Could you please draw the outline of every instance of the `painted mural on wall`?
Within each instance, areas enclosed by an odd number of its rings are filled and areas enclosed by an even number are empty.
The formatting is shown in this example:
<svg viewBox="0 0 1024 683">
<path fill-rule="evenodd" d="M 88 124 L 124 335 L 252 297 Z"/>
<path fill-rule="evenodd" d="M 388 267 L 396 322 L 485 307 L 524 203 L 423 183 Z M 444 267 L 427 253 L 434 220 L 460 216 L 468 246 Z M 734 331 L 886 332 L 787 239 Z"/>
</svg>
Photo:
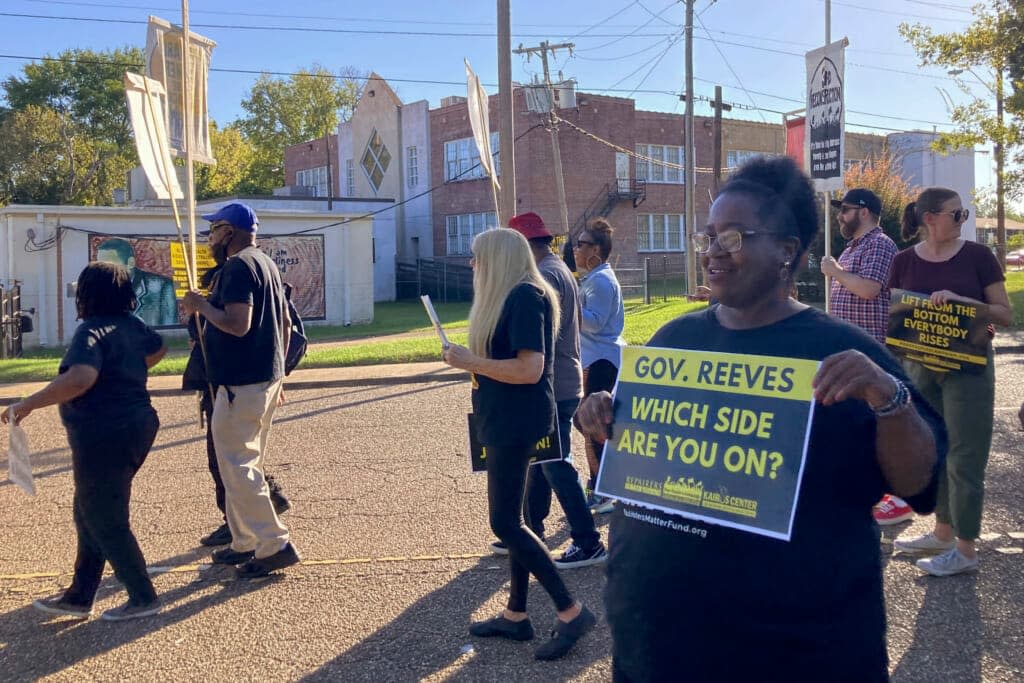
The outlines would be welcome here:
<svg viewBox="0 0 1024 683">
<path fill-rule="evenodd" d="M 176 297 L 170 246 L 177 239 L 173 236 L 129 237 L 94 235 L 89 237 L 89 259 L 117 263 L 129 269 L 138 302 L 135 314 L 150 326 L 157 327 L 181 326 L 184 320 L 184 314 Z M 322 235 L 267 237 L 258 239 L 258 246 L 274 260 L 280 271 L 283 280 L 293 285 L 292 300 L 303 319 L 324 319 L 326 315 L 324 281 L 324 240 Z M 202 244 L 198 247 L 205 252 L 206 245 Z M 200 257 L 200 264 L 206 259 Z"/>
</svg>

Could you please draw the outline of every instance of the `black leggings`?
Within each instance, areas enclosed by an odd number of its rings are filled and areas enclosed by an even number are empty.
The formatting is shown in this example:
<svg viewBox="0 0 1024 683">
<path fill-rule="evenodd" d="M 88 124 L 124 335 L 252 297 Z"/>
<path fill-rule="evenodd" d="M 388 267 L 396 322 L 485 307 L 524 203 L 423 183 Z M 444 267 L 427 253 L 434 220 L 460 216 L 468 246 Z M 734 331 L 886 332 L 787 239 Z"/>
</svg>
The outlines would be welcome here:
<svg viewBox="0 0 1024 683">
<path fill-rule="evenodd" d="M 594 393 L 601 391 L 611 392 L 615 385 L 618 373 L 618 368 L 608 360 L 602 359 L 596 361 L 584 370 L 584 398 Z M 593 454 L 594 459 L 599 463 L 604 445 L 591 439 L 587 439 L 585 445 L 589 455 Z M 597 471 L 595 470 L 590 473 L 589 489 L 593 489 L 596 481 Z"/>
<path fill-rule="evenodd" d="M 508 447 L 486 446 L 486 458 L 490 525 L 493 532 L 508 547 L 511 576 L 509 600 L 507 606 L 510 611 L 526 612 L 529 577 L 532 573 L 552 598 L 558 612 L 568 609 L 574 604 L 574 599 L 567 589 L 547 551 L 537 537 L 523 524 L 522 513 L 525 487 L 528 468 L 528 446 Z"/>
</svg>

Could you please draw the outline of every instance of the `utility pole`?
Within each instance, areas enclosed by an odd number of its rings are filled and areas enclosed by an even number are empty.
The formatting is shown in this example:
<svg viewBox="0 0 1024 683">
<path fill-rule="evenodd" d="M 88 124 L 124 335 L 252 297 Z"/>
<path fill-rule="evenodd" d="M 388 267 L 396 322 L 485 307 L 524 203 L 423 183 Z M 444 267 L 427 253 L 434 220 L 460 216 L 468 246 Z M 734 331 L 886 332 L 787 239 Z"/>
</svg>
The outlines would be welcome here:
<svg viewBox="0 0 1024 683">
<path fill-rule="evenodd" d="M 562 233 L 568 238 L 569 228 L 567 203 L 561 159 L 557 125 L 554 119 L 554 111 L 555 107 L 554 94 L 550 78 L 547 54 L 550 50 L 552 57 L 557 49 L 567 49 L 571 52 L 574 47 L 574 43 L 551 44 L 543 40 L 539 46 L 527 48 L 520 47 L 512 51 L 515 54 L 526 54 L 528 59 L 534 53 L 539 53 L 541 58 L 544 76 L 544 83 L 546 87 L 550 104 L 550 109 L 548 113 L 548 128 L 551 136 L 553 160 L 553 167 L 560 208 L 560 217 L 562 224 Z"/>
<path fill-rule="evenodd" d="M 190 76 L 191 43 L 189 25 L 189 0 L 182 0 L 182 81 L 184 142 L 185 146 L 186 188 L 185 194 L 189 221 L 189 254 L 185 257 L 189 260 L 191 277 L 196 281 L 188 283 L 193 287 L 198 286 L 196 242 L 195 197 L 194 181 L 192 113 L 193 103 L 192 83 Z M 171 202 L 176 201 L 172 195 Z"/>
<path fill-rule="evenodd" d="M 697 263 L 691 237 L 694 233 L 696 220 L 695 203 L 695 161 L 693 112 L 694 108 L 693 75 L 693 19 L 695 0 L 686 0 L 685 41 L 685 66 L 686 70 L 685 81 L 686 95 L 684 151 L 685 155 L 685 228 L 687 291 L 691 295 L 696 293 L 697 281 Z"/>
<path fill-rule="evenodd" d="M 714 149 L 713 170 L 714 179 L 713 184 L 714 194 L 717 196 L 720 187 L 722 176 L 722 111 L 731 111 L 732 106 L 722 102 L 722 87 L 715 85 L 715 98 L 712 104 L 714 111 L 713 142 Z"/>
<path fill-rule="evenodd" d="M 510 0 L 497 0 L 498 55 L 499 107 L 499 141 L 500 177 L 501 188 L 499 204 L 499 221 L 506 221 L 516 214 L 516 176 L 514 150 L 514 104 L 511 74 L 511 37 Z"/>
<path fill-rule="evenodd" d="M 827 191 L 822 192 L 824 232 L 824 257 L 831 257 L 831 233 L 830 206 L 829 195 Z M 825 45 L 831 45 L 831 0 L 825 0 Z M 825 311 L 831 313 L 831 277 L 824 276 L 824 295 Z M 845 129 L 840 131 L 840 135 L 845 136 Z M 807 111 L 808 117 L 811 111 Z"/>
</svg>

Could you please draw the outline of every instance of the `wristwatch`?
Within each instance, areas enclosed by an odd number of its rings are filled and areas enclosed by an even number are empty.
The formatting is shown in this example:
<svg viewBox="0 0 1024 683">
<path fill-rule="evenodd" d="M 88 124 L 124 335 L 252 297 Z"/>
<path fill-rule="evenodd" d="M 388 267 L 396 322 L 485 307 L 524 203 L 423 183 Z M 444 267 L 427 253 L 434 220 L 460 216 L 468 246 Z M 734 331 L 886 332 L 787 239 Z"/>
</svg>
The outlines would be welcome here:
<svg viewBox="0 0 1024 683">
<path fill-rule="evenodd" d="M 901 411 L 911 403 L 911 395 L 905 383 L 890 374 L 889 377 L 893 380 L 896 385 L 896 390 L 892 398 L 887 402 L 880 406 L 871 408 L 876 417 L 885 417 L 893 415 Z"/>
</svg>

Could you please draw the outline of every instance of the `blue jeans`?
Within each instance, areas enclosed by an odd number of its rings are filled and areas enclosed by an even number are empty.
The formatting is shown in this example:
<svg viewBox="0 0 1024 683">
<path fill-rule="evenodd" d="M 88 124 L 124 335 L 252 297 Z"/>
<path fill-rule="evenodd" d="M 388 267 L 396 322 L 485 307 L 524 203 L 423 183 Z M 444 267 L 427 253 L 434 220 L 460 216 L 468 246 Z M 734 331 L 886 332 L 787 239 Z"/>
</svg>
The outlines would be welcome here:
<svg viewBox="0 0 1024 683">
<path fill-rule="evenodd" d="M 600 536 L 586 502 L 571 456 L 571 441 L 572 419 L 580 403 L 579 398 L 557 401 L 558 430 L 562 452 L 566 456 L 565 460 L 540 464 L 530 467 L 526 496 L 525 515 L 527 526 L 539 537 L 544 538 L 544 521 L 549 514 L 552 489 L 558 498 L 570 527 L 573 544 L 585 550 L 592 550 L 600 541 Z"/>
</svg>

